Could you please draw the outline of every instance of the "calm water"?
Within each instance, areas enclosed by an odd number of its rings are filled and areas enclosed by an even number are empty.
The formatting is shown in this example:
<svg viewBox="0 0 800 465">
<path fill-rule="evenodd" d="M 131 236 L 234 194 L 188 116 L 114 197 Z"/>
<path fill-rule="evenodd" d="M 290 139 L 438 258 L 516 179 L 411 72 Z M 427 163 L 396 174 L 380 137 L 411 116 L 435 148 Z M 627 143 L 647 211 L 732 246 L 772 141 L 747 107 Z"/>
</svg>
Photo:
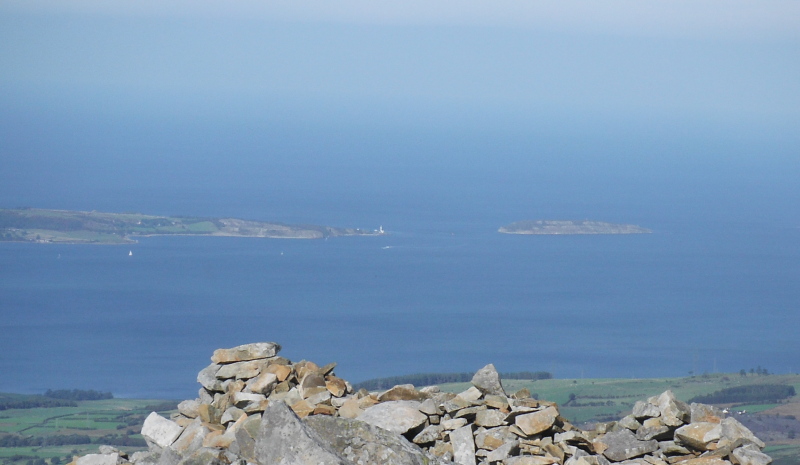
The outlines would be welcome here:
<svg viewBox="0 0 800 465">
<path fill-rule="evenodd" d="M 557 377 L 646 376 L 684 376 L 690 371 L 735 371 L 760 365 L 779 373 L 797 369 L 800 342 L 797 338 L 800 264 L 798 229 L 659 229 L 654 235 L 534 237 L 500 235 L 488 227 L 448 224 L 450 230 L 392 231 L 391 236 L 310 241 L 175 237 L 148 238 L 132 246 L 0 244 L 0 290 L 3 311 L 0 391 L 36 392 L 51 388 L 74 387 L 110 390 L 119 396 L 189 397 L 196 391 L 195 377 L 215 348 L 256 341 L 277 341 L 284 346 L 283 354 L 293 360 L 308 359 L 321 363 L 339 362 L 339 374 L 353 381 L 404 373 L 442 371 L 472 371 L 491 361 L 504 371 L 551 370 Z"/>
</svg>

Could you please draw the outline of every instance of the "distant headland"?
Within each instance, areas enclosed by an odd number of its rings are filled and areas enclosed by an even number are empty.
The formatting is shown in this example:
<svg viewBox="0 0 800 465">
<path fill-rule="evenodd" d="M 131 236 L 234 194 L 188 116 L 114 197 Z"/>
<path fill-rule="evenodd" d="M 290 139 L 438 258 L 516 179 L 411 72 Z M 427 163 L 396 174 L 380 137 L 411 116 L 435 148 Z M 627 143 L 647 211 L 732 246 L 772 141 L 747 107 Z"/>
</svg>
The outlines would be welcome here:
<svg viewBox="0 0 800 465">
<path fill-rule="evenodd" d="M 229 218 L 215 218 L 172 216 L 156 216 L 137 213 L 112 213 L 23 208 L 19 209 L 0 209 L 0 241 L 36 242 L 41 243 L 78 243 L 111 244 L 134 243 L 136 237 L 163 235 L 224 236 L 271 238 L 309 239 L 343 236 L 377 236 L 385 234 L 382 228 L 375 230 L 309 225 L 294 225 Z"/>
<path fill-rule="evenodd" d="M 652 230 L 635 225 L 625 224 L 617 224 L 604 222 L 592 221 L 546 220 L 531 220 L 527 221 L 518 221 L 502 227 L 498 230 L 500 233 L 511 234 L 546 235 L 567 235 L 590 234 L 641 234 L 652 233 Z"/>
</svg>

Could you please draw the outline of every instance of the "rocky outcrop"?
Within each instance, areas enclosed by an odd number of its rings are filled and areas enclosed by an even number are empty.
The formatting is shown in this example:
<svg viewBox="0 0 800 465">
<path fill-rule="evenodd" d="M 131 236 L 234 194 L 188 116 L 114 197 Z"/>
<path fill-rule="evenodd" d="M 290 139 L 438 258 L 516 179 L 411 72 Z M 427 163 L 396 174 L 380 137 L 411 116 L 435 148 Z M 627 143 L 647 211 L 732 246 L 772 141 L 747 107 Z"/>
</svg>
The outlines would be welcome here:
<svg viewBox="0 0 800 465">
<path fill-rule="evenodd" d="M 418 389 L 410 385 L 397 386 L 385 392 L 354 391 L 350 383 L 334 375 L 335 364 L 321 366 L 307 360 L 294 363 L 278 355 L 279 344 L 261 343 L 214 351 L 211 364 L 197 375 L 201 386 L 197 398 L 179 403 L 178 411 L 168 419 L 152 413 L 145 421 L 142 431 L 150 450 L 128 457 L 111 447 L 77 459 L 74 465 L 181 465 L 204 464 L 268 465 L 278 464 L 405 465 L 441 464 L 482 465 L 604 465 L 619 463 L 627 465 L 768 465 L 772 460 L 761 451 L 765 444 L 738 421 L 709 406 L 700 404 L 687 405 L 668 391 L 635 404 L 631 414 L 616 422 L 599 424 L 594 430 L 582 431 L 562 417 L 556 404 L 531 398 L 527 390 L 508 395 L 493 364 L 478 370 L 469 389 L 457 394 L 441 392 L 435 386 Z"/>
</svg>

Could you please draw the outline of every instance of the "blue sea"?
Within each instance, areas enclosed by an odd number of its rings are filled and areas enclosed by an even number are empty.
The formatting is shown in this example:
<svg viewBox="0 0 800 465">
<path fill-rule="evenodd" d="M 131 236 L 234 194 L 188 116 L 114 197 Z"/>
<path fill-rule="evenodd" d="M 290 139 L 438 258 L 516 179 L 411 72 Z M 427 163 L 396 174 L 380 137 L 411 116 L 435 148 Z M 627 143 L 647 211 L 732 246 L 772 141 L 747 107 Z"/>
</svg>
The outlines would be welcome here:
<svg viewBox="0 0 800 465">
<path fill-rule="evenodd" d="M 778 374 L 800 370 L 800 195 L 796 137 L 770 133 L 767 128 L 642 122 L 529 121 L 521 128 L 485 117 L 436 128 L 387 122 L 371 126 L 366 119 L 278 123 L 234 118 L 170 122 L 118 115 L 105 120 L 80 114 L 47 116 L 43 111 L 4 113 L 2 154 L 13 170 L 3 172 L 0 196 L 3 206 L 215 216 L 387 230 L 387 236 L 297 240 L 197 237 L 150 237 L 125 246 L 57 245 L 0 243 L 0 391 L 34 393 L 63 388 L 99 389 L 120 397 L 191 398 L 197 393 L 196 373 L 208 364 L 213 349 L 260 341 L 278 341 L 288 359 L 338 363 L 337 373 L 350 381 L 421 372 L 469 372 L 493 362 L 501 372 L 550 370 L 557 378 L 682 376 L 763 367 Z M 524 219 L 584 219 L 635 224 L 652 229 L 653 234 L 620 236 L 515 236 L 496 233 L 501 225 Z"/>
</svg>

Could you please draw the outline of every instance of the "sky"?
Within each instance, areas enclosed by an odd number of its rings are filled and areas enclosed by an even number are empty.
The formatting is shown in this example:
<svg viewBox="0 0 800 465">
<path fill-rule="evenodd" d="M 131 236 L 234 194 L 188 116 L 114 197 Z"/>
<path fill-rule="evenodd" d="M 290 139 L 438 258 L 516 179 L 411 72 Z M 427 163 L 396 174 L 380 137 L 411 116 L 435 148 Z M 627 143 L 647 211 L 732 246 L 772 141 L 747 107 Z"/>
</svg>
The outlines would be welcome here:
<svg viewBox="0 0 800 465">
<path fill-rule="evenodd" d="M 385 2 L 45 1 L 6 0 L 0 6 L 0 159 L 8 168 L 0 177 L 0 204 L 41 204 L 42 169 L 50 170 L 43 183 L 64 183 L 63 174 L 82 166 L 97 180 L 115 171 L 159 178 L 138 165 L 145 160 L 165 178 L 188 172 L 207 182 L 220 172 L 231 179 L 265 168 L 252 158 L 269 139 L 270 166 L 324 166 L 343 165 L 408 169 L 418 162 L 441 170 L 462 162 L 496 173 L 519 173 L 522 157 L 545 146 L 509 142 L 527 139 L 564 147 L 559 154 L 586 176 L 627 166 L 635 176 L 684 175 L 700 179 L 710 171 L 738 176 L 761 167 L 751 184 L 790 177 L 796 170 L 786 170 L 787 157 L 795 156 L 800 112 L 800 2 L 696 1 Z M 80 205 L 108 191 L 88 190 Z M 203 171 L 188 152 L 203 153 Z M 720 139 L 728 146 L 711 146 Z"/>
</svg>

